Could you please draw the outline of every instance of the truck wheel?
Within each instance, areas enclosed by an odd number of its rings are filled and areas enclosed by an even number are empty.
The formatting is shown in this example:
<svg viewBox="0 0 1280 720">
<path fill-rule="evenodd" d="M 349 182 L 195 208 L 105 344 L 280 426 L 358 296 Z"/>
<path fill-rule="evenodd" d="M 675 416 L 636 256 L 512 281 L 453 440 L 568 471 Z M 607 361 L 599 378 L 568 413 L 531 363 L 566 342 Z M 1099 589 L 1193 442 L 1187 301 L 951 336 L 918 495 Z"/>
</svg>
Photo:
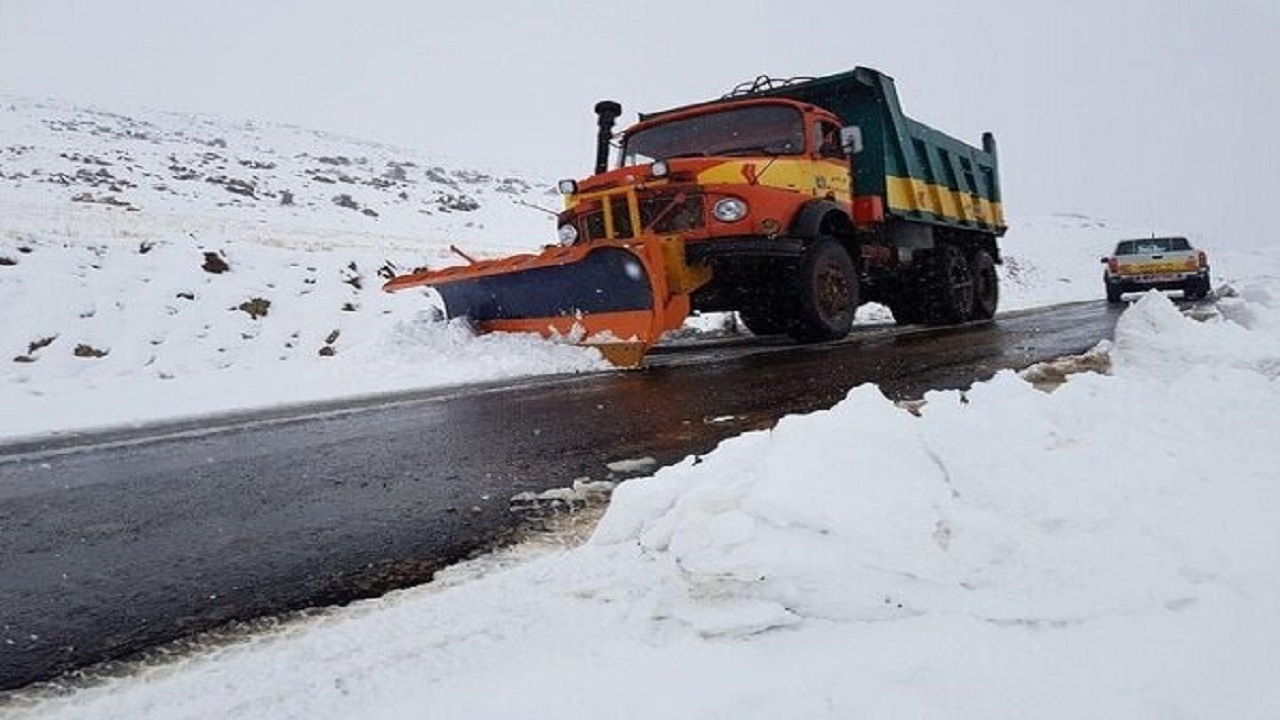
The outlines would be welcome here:
<svg viewBox="0 0 1280 720">
<path fill-rule="evenodd" d="M 1108 284 L 1106 290 L 1107 301 L 1111 304 L 1118 304 L 1122 303 L 1122 292 Z"/>
<path fill-rule="evenodd" d="M 961 249 L 951 244 L 942 244 L 922 260 L 918 277 L 923 319 L 926 323 L 940 325 L 963 323 L 972 318 L 975 304 L 974 280 L 969 263 Z"/>
<path fill-rule="evenodd" d="M 819 238 L 806 252 L 796 270 L 795 283 L 796 315 L 786 332 L 799 342 L 821 342 L 845 337 L 851 328 L 859 302 L 859 289 L 856 269 L 849 254 L 841 244 L 829 238 Z"/>
<path fill-rule="evenodd" d="M 993 259 L 985 250 L 978 250 L 970 260 L 970 268 L 973 280 L 973 290 L 974 302 L 972 315 L 974 319 L 984 320 L 993 318 L 997 310 L 999 298 L 999 282 Z"/>
<path fill-rule="evenodd" d="M 1184 290 L 1184 297 L 1188 300 L 1201 300 L 1207 297 L 1210 290 L 1210 283 L 1208 278 L 1198 278 L 1188 281 Z"/>
</svg>

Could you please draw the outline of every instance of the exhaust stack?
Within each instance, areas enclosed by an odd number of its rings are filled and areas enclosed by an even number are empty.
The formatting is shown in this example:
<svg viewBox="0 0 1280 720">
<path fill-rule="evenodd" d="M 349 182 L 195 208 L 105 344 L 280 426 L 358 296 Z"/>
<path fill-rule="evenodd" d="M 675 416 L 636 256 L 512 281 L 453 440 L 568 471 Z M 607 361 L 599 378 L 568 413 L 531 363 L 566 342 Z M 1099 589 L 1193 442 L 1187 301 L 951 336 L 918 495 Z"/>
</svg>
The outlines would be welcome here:
<svg viewBox="0 0 1280 720">
<path fill-rule="evenodd" d="M 982 136 L 982 144 L 984 152 L 990 154 L 993 158 L 997 156 L 997 144 L 993 133 L 989 132 L 984 132 Z"/>
<path fill-rule="evenodd" d="M 598 117 L 598 128 L 596 163 L 594 173 L 599 174 L 605 172 L 608 166 L 608 159 L 609 145 L 612 138 L 614 124 L 623 111 L 621 105 L 615 101 L 603 100 L 596 104 L 594 110 Z"/>
</svg>

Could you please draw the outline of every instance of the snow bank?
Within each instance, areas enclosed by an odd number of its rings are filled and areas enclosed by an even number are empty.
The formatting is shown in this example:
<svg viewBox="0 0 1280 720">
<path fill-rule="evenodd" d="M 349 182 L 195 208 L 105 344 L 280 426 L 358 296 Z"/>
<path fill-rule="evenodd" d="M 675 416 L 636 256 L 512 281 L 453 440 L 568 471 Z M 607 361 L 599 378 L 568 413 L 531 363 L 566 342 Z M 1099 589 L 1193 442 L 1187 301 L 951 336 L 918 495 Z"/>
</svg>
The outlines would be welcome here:
<svg viewBox="0 0 1280 720">
<path fill-rule="evenodd" d="M 1280 556 L 1280 541 L 1266 526 L 1237 523 L 1227 535 L 1218 527 L 1223 517 L 1262 517 L 1253 504 L 1272 495 L 1266 438 L 1271 432 L 1279 343 L 1228 323 L 1199 324 L 1184 318 L 1162 297 L 1152 295 L 1128 313 L 1118 333 L 1116 377 L 1078 376 L 1053 395 L 1038 393 L 1008 371 L 966 393 L 931 393 L 919 419 L 891 405 L 874 387 L 861 387 L 831 412 L 784 419 L 773 432 L 745 436 L 722 446 L 714 455 L 620 487 L 595 539 L 605 545 L 635 542 L 646 554 L 666 557 L 680 570 L 677 609 L 714 605 L 719 597 L 769 603 L 779 618 L 848 621 L 920 615 L 948 608 L 994 621 L 1069 620 L 1148 609 L 1154 602 L 1194 596 L 1198 578 L 1225 570 L 1247 579 Z M 1169 361 L 1160 345 L 1196 349 L 1196 368 Z M 1205 538 L 1213 538 L 1214 551 L 1192 561 L 1187 552 Z M 1204 513 L 1202 494 L 1212 495 L 1218 512 Z M 1251 347 L 1255 358 L 1243 363 L 1235 348 Z M 1135 566 L 1145 566 L 1138 588 L 1130 580 Z M 1212 422 L 1231 407 L 1230 425 Z M 1221 336 L 1238 334 L 1237 342 L 1223 345 Z"/>
<path fill-rule="evenodd" d="M 405 592 L 64 697 L 36 702 L 28 711 L 41 717 L 367 717 L 505 718 L 523 716 L 650 718 L 884 718 L 1276 717 L 1280 691 L 1270 675 L 1280 658 L 1280 541 L 1274 411 L 1280 399 L 1276 285 L 1271 281 L 1245 287 L 1208 319 L 1187 318 L 1159 293 L 1145 296 L 1125 313 L 1116 331 L 1111 375 L 1077 374 L 1048 394 L 1008 371 L 966 392 L 930 393 L 922 406 L 902 409 L 866 385 L 830 411 L 786 418 L 774 429 L 728 440 L 712 453 L 621 484 L 589 544 L 474 581 Z"/>
<path fill-rule="evenodd" d="M 436 321 L 432 299 L 414 292 L 390 295 L 379 290 L 391 266 L 406 267 L 410 257 L 349 249 L 280 248 L 230 240 L 197 242 L 189 238 L 155 238 L 127 243 L 107 240 L 66 245 L 53 237 L 24 239 L 16 262 L 0 280 L 0 305 L 24 309 L 8 318 L 0 330 L 0 362 L 0 395 L 7 411 L 0 415 L 0 436 L 20 436 L 438 386 L 541 374 L 591 371 L 609 368 L 596 351 L 517 335 L 477 336 L 463 324 Z"/>
</svg>

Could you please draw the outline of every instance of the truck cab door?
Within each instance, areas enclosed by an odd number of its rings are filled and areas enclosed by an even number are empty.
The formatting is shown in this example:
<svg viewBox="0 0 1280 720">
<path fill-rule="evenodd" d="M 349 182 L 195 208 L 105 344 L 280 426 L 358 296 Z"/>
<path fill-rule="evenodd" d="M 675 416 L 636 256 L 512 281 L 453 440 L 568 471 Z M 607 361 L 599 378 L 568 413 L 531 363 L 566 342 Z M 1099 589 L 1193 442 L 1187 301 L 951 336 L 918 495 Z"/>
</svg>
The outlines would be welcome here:
<svg viewBox="0 0 1280 720">
<path fill-rule="evenodd" d="M 814 196 L 819 197 L 826 197 L 842 203 L 850 203 L 852 198 L 852 183 L 851 160 L 842 127 L 823 119 L 814 123 L 814 146 L 816 153 L 814 180 Z"/>
</svg>

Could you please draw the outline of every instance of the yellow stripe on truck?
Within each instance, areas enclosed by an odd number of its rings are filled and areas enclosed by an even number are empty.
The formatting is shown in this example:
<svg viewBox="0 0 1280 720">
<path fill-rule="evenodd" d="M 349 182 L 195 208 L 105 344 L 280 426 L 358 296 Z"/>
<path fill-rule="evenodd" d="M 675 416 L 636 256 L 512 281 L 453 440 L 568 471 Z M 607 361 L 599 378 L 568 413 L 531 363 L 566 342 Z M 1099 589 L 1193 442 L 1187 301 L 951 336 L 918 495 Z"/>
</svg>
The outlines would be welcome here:
<svg viewBox="0 0 1280 720">
<path fill-rule="evenodd" d="M 889 212 L 925 212 L 954 221 L 977 223 L 992 227 L 1004 227 L 1002 205 L 981 197 L 917 179 L 891 176 L 886 178 L 888 195 L 887 201 Z"/>
</svg>

